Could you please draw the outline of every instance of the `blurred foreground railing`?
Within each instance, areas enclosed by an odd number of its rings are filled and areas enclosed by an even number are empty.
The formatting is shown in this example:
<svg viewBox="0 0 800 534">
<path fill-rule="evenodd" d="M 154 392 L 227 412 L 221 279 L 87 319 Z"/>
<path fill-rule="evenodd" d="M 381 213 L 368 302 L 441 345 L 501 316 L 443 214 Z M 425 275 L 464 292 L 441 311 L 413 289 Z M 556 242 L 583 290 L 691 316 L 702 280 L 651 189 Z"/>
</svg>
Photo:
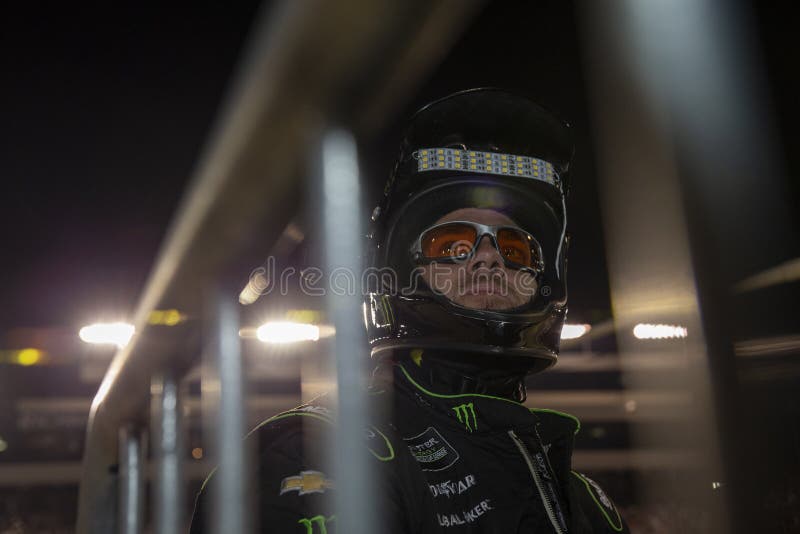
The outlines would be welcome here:
<svg viewBox="0 0 800 534">
<path fill-rule="evenodd" d="M 752 343 L 742 343 L 735 326 L 754 321 L 752 312 L 769 315 L 773 310 L 749 310 L 733 298 L 738 291 L 774 280 L 776 272 L 785 276 L 785 268 L 768 270 L 769 276 L 751 277 L 764 261 L 780 257 L 794 236 L 781 194 L 781 177 L 771 145 L 769 130 L 747 10 L 741 4 L 711 0 L 639 1 L 627 0 L 611 3 L 586 3 L 582 8 L 594 101 L 610 287 L 616 332 L 627 332 L 637 322 L 681 324 L 689 330 L 685 343 L 658 357 L 680 369 L 678 384 L 690 404 L 675 411 L 682 425 L 672 427 L 657 421 L 640 425 L 634 437 L 638 447 L 676 455 L 673 464 L 686 472 L 679 486 L 670 477 L 676 470 L 650 480 L 637 496 L 639 503 L 687 503 L 692 514 L 684 531 L 724 533 L 766 531 L 761 489 L 754 482 L 762 458 L 754 460 L 764 438 L 751 431 L 757 424 L 745 415 L 741 358 Z M 642 344 L 631 335 L 616 336 L 627 392 L 653 391 L 662 386 L 639 366 Z"/>
<path fill-rule="evenodd" d="M 249 463 L 240 439 L 245 429 L 243 373 L 235 299 L 239 290 L 227 284 L 237 261 L 255 249 L 268 250 L 303 201 L 303 178 L 309 171 L 304 162 L 334 123 L 352 130 L 339 140 L 370 134 L 444 52 L 479 3 L 367 1 L 344 2 L 296 1 L 282 2 L 256 22 L 248 49 L 205 152 L 174 219 L 135 314 L 136 337 L 115 356 L 92 404 L 85 450 L 77 527 L 78 533 L 141 532 L 146 522 L 142 515 L 146 434 L 153 391 L 153 457 L 156 461 L 155 532 L 174 533 L 185 524 L 181 515 L 183 494 L 179 380 L 205 351 L 215 388 L 203 383 L 203 394 L 213 390 L 220 413 L 215 426 L 218 461 L 223 473 L 215 516 L 230 534 L 247 531 L 252 526 L 244 495 Z M 369 495 L 356 484 L 361 468 L 336 470 L 356 475 L 336 482 L 349 507 L 369 507 Z M 148 325 L 152 310 L 169 308 L 195 320 L 171 327 Z M 360 410 L 357 395 L 340 406 L 339 420 L 352 429 Z M 336 345 L 337 355 L 362 352 L 355 334 Z M 337 358 L 338 377 L 353 377 L 355 358 Z M 346 243 L 358 238 L 358 225 L 338 224 L 337 233 Z M 342 517 L 368 517 L 357 510 L 339 510 Z M 348 532 L 371 532 L 368 522 L 361 522 Z M 338 302 L 332 309 L 351 309 L 353 302 Z M 358 182 L 347 194 L 358 197 Z"/>
</svg>

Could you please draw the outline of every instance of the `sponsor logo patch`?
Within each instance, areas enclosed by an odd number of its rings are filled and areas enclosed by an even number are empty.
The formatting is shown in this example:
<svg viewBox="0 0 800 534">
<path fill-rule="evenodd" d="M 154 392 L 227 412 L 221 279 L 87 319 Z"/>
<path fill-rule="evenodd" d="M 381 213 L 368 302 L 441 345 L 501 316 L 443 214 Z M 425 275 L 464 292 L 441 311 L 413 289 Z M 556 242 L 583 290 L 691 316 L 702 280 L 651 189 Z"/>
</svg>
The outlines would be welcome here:
<svg viewBox="0 0 800 534">
<path fill-rule="evenodd" d="M 306 534 L 328 534 L 327 525 L 336 520 L 335 516 L 326 517 L 322 515 L 318 515 L 310 518 L 301 518 L 297 523 L 306 527 Z"/>
<path fill-rule="evenodd" d="M 334 487 L 333 481 L 325 477 L 325 474 L 319 471 L 308 470 L 310 471 L 303 471 L 298 475 L 287 477 L 281 481 L 280 496 L 290 492 L 297 491 L 298 495 L 302 495 L 318 493 L 324 493 L 326 490 Z"/>
<path fill-rule="evenodd" d="M 442 496 L 449 498 L 455 495 L 460 495 L 476 485 L 476 480 L 474 475 L 466 475 L 463 479 L 455 481 L 447 480 L 433 484 L 429 484 L 429 488 L 434 498 Z"/>
<path fill-rule="evenodd" d="M 490 499 L 484 499 L 472 508 L 456 513 L 443 514 L 437 513 L 438 524 L 443 527 L 453 527 L 473 523 L 479 519 L 484 514 L 493 509 L 490 503 Z"/>
<path fill-rule="evenodd" d="M 455 412 L 458 421 L 462 423 L 469 432 L 477 431 L 477 421 L 473 403 L 465 403 L 452 408 Z"/>
<path fill-rule="evenodd" d="M 425 431 L 418 435 L 413 437 L 404 439 L 412 455 L 421 465 L 422 471 L 440 471 L 451 467 L 460 457 L 458 453 L 441 435 L 434 427 L 428 427 Z"/>
</svg>

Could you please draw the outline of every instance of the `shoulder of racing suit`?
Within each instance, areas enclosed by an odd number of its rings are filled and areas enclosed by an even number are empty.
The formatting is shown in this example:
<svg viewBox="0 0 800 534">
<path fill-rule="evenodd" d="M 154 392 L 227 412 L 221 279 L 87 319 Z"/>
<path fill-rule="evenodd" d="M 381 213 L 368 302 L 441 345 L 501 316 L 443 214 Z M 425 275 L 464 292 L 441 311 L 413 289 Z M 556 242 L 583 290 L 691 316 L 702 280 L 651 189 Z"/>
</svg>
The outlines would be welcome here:
<svg viewBox="0 0 800 534">
<path fill-rule="evenodd" d="M 335 489 L 335 483 L 325 463 L 336 416 L 330 398 L 325 396 L 269 418 L 258 425 L 245 438 L 256 453 L 253 485 L 254 501 L 259 517 L 258 532 L 282 532 L 304 534 L 334 534 L 336 530 L 336 516 L 333 510 L 332 493 Z M 365 445 L 364 453 L 375 459 L 377 492 L 381 497 L 380 505 L 388 526 L 384 532 L 401 533 L 415 531 L 415 515 L 408 514 L 408 510 L 418 510 L 422 504 L 408 500 L 416 498 L 398 490 L 409 485 L 409 481 L 397 482 L 395 478 L 413 470 L 394 464 L 408 462 L 408 455 L 397 448 L 398 439 L 390 425 L 370 424 L 364 429 Z M 210 531 L 208 520 L 205 516 L 215 493 L 215 477 L 212 471 L 197 497 L 190 532 L 196 534 Z"/>
</svg>

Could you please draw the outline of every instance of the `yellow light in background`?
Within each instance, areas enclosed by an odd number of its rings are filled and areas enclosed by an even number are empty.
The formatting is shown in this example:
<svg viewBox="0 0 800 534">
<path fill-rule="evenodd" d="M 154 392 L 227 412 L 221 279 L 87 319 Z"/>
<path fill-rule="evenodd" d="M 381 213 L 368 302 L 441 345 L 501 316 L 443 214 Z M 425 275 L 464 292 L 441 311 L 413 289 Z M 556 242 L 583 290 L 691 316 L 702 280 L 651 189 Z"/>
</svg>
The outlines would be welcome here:
<svg viewBox="0 0 800 534">
<path fill-rule="evenodd" d="M 199 447 L 196 447 L 192 449 L 191 454 L 194 459 L 199 460 L 203 458 L 203 449 Z"/>
<path fill-rule="evenodd" d="M 153 310 L 148 319 L 148 324 L 155 325 L 174 326 L 184 321 L 186 317 L 176 309 L 168 309 L 166 310 Z"/>
<path fill-rule="evenodd" d="M 291 343 L 303 341 L 317 341 L 320 336 L 320 331 L 318 326 L 311 324 L 301 323 L 286 321 L 279 321 L 275 322 L 268 322 L 258 328 L 256 332 L 256 336 L 260 341 L 268 343 Z"/>
<path fill-rule="evenodd" d="M 320 311 L 307 309 L 296 309 L 292 310 L 288 310 L 285 316 L 288 321 L 299 323 L 305 323 L 309 324 L 318 323 L 322 320 L 322 314 Z"/>
<path fill-rule="evenodd" d="M 35 349 L 31 348 L 27 348 L 21 350 L 17 352 L 16 357 L 16 363 L 25 366 L 35 365 L 35 364 L 39 363 L 43 355 L 42 351 Z"/>
<path fill-rule="evenodd" d="M 1 437 L 0 438 L 0 452 L 7 450 L 8 446 L 7 442 Z"/>
<path fill-rule="evenodd" d="M 0 350 L 0 363 L 5 363 L 26 366 L 30 366 L 42 363 L 47 355 L 45 351 L 33 348 L 23 348 L 25 349 L 11 350 Z"/>
<path fill-rule="evenodd" d="M 591 326 L 587 324 L 564 324 L 561 333 L 561 339 L 573 339 L 580 338 L 591 330 Z"/>
<path fill-rule="evenodd" d="M 675 325 L 657 324 L 646 324 L 640 323 L 635 326 L 633 330 L 634 336 L 639 339 L 657 339 L 680 338 L 684 338 L 689 334 L 685 327 Z"/>
<path fill-rule="evenodd" d="M 135 331 L 134 325 L 121 322 L 113 323 L 98 323 L 83 327 L 79 332 L 80 339 L 87 343 L 94 344 L 114 344 L 121 348 L 127 345 Z"/>
</svg>

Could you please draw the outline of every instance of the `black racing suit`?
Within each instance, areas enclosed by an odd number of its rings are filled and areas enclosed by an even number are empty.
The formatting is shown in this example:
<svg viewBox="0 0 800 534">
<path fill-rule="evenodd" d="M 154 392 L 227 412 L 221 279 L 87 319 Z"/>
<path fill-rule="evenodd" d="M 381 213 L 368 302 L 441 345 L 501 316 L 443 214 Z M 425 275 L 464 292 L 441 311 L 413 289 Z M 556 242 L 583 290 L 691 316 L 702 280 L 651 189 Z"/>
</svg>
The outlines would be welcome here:
<svg viewBox="0 0 800 534">
<path fill-rule="evenodd" d="M 573 438 L 580 425 L 575 417 L 549 410 L 530 410 L 519 403 L 502 398 L 478 394 L 443 395 L 432 391 L 420 369 L 410 361 L 394 364 L 393 381 L 374 387 L 370 394 L 377 400 L 383 395 L 392 395 L 391 406 L 366 429 L 365 453 L 374 459 L 382 491 L 379 524 L 383 533 L 522 533 L 585 532 L 606 533 L 629 532 L 613 504 L 596 482 L 570 469 Z M 258 439 L 259 463 L 257 497 L 260 531 L 305 534 L 334 534 L 336 519 L 329 497 L 335 486 L 323 469 L 303 451 L 323 440 L 334 420 L 331 409 L 322 402 L 314 402 L 274 417 L 261 424 L 247 439 Z M 204 532 L 204 511 L 213 488 L 213 476 L 198 496 L 191 534 Z"/>
</svg>

